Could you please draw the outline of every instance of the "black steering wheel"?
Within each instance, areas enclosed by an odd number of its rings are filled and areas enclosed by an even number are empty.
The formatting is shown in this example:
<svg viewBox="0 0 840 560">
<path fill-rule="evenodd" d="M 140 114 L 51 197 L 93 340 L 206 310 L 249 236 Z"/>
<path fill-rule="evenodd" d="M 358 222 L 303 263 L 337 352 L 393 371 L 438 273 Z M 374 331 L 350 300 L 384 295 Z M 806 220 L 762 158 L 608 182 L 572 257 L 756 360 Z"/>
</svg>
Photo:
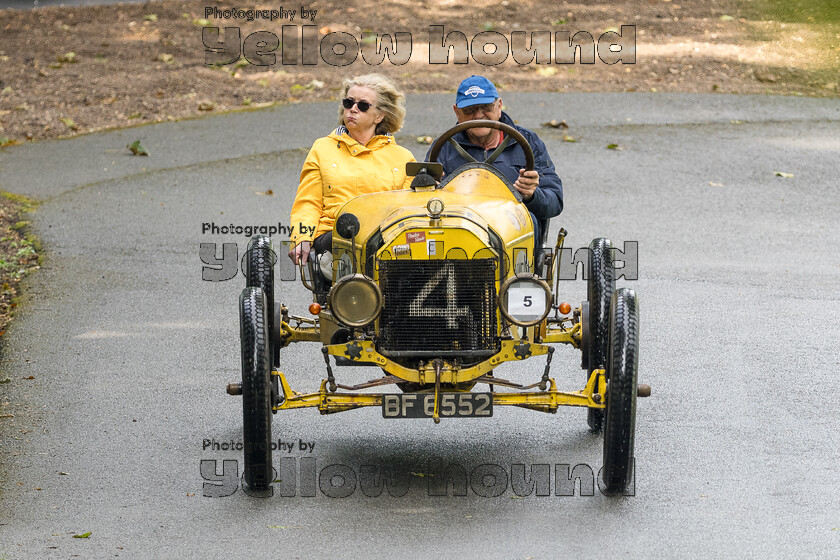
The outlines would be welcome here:
<svg viewBox="0 0 840 560">
<path fill-rule="evenodd" d="M 434 142 L 429 153 L 429 162 L 437 162 L 437 158 L 443 146 L 447 141 L 455 146 L 456 142 L 451 138 L 456 134 L 462 131 L 474 128 L 491 128 L 499 130 L 511 137 L 522 147 L 526 160 L 525 170 L 530 171 L 534 170 L 534 159 L 533 152 L 528 142 L 521 133 L 509 125 L 498 121 L 488 120 L 473 120 L 460 123 L 446 131 Z M 510 188 L 517 201 L 522 202 L 522 196 L 516 189 L 511 186 Z M 466 154 L 469 159 L 473 163 L 480 163 L 468 154 Z"/>
</svg>

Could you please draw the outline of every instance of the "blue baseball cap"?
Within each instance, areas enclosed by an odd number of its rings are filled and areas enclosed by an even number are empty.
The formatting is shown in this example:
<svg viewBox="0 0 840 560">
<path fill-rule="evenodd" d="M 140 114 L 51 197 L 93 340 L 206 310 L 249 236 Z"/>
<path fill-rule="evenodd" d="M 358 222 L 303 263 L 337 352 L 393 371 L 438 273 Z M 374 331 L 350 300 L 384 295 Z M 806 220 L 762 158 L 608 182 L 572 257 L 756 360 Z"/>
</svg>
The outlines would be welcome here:
<svg viewBox="0 0 840 560">
<path fill-rule="evenodd" d="M 485 77 L 473 75 L 462 81 L 457 90 L 456 105 L 459 109 L 474 105 L 492 103 L 499 97 L 498 93 L 493 83 Z"/>
</svg>

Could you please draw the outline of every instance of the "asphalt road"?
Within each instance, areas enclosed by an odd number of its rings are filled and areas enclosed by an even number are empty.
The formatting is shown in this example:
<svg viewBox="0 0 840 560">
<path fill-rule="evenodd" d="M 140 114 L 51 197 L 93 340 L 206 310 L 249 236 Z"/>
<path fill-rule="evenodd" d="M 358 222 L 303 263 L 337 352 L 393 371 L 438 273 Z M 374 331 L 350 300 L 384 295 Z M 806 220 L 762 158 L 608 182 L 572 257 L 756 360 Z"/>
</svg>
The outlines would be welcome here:
<svg viewBox="0 0 840 560">
<path fill-rule="evenodd" d="M 274 438 L 295 446 L 275 453 L 298 468 L 297 496 L 256 499 L 238 491 L 229 497 L 205 498 L 200 461 L 241 461 L 241 452 L 204 447 L 205 440 L 241 441 L 241 402 L 223 391 L 239 374 L 237 298 L 245 281 L 203 282 L 199 243 L 248 243 L 244 236 L 202 233 L 202 224 L 287 225 L 302 160 L 311 142 L 334 127 L 334 104 L 296 105 L 19 146 L 0 150 L 0 188 L 44 200 L 31 219 L 48 252 L 43 269 L 27 281 L 27 300 L 3 339 L 0 394 L 0 558 L 324 557 L 357 558 L 497 558 L 512 559 L 645 557 L 835 558 L 840 547 L 840 450 L 836 412 L 840 406 L 840 278 L 838 166 L 840 162 L 840 101 L 795 98 L 647 94 L 508 94 L 503 99 L 519 124 L 540 130 L 565 184 L 566 210 L 552 225 L 552 239 L 561 225 L 569 231 L 568 246 L 583 247 L 595 236 L 639 243 L 638 281 L 619 281 L 639 293 L 641 313 L 640 380 L 653 386 L 652 398 L 638 401 L 635 496 L 584 495 L 601 464 L 602 439 L 586 430 L 584 410 L 564 409 L 553 415 L 501 407 L 490 420 L 384 421 L 376 409 L 321 417 L 311 409 L 275 415 Z M 514 475 L 521 466 L 550 465 L 551 496 L 526 495 L 506 480 L 498 497 L 481 497 L 471 485 L 466 495 L 429 496 L 435 461 L 473 474 L 481 464 Z M 312 459 L 316 470 L 361 475 L 366 464 L 407 473 L 412 485 L 405 495 L 368 497 L 360 486 L 341 499 L 326 473 L 313 490 Z M 414 137 L 437 134 L 452 124 L 450 96 L 414 96 L 409 99 L 409 120 L 397 139 L 421 158 L 426 149 Z M 298 391 L 313 389 L 324 373 L 318 347 L 301 345 L 284 352 L 283 368 Z M 552 372 L 564 388 L 578 389 L 583 378 L 577 353 L 564 348 L 555 353 Z M 298 282 L 282 282 L 279 297 L 302 315 L 310 299 Z M 571 497 L 554 495 L 566 465 L 577 466 L 585 484 Z M 510 379 L 534 379 L 542 372 L 542 360 L 503 370 Z M 538 126 L 549 119 L 565 119 L 577 143 L 561 142 L 561 131 Z M 581 280 L 561 285 L 565 299 L 575 304 L 586 297 Z M 129 157 L 124 146 L 140 138 L 153 156 Z M 348 383 L 370 379 L 376 371 L 339 369 Z"/>
</svg>

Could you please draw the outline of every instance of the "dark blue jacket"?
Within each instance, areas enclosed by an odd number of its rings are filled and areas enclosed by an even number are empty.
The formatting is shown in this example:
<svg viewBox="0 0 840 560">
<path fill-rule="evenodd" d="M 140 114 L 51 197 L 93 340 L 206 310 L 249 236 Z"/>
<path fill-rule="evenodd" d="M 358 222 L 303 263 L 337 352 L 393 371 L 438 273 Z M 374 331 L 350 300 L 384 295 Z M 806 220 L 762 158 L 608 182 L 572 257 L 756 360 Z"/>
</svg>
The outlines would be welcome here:
<svg viewBox="0 0 840 560">
<path fill-rule="evenodd" d="M 538 219 L 546 219 L 559 215 L 563 208 L 563 193 L 561 180 L 556 173 L 553 163 L 544 144 L 533 131 L 516 125 L 506 112 L 502 112 L 500 121 L 513 127 L 521 133 L 529 143 L 534 154 L 535 168 L 540 178 L 539 184 L 531 200 L 524 203 L 530 212 Z M 497 169 L 513 184 L 519 178 L 519 169 L 525 168 L 525 155 L 523 149 L 512 139 L 509 144 L 492 164 Z M 445 173 L 450 173 L 468 162 L 447 142 L 441 149 L 437 159 L 443 166 Z M 478 161 L 483 161 L 492 153 L 493 149 L 487 150 L 472 143 L 463 131 L 453 137 L 466 151 Z"/>
</svg>

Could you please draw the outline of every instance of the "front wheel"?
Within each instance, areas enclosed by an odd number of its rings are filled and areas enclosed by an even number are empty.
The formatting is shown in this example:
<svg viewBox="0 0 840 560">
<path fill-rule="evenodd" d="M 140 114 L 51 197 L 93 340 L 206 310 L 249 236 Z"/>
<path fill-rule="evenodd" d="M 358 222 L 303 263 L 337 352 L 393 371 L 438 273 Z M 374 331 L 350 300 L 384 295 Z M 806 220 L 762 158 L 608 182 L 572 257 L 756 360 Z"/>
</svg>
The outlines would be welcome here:
<svg viewBox="0 0 840 560">
<path fill-rule="evenodd" d="M 623 492 L 631 482 L 633 474 L 633 467 L 637 387 L 638 354 L 639 348 L 639 326 L 638 305 L 635 292 L 629 289 L 621 288 L 615 292 L 611 302 L 609 328 L 609 340 L 607 370 L 608 380 L 606 409 L 604 423 L 604 462 L 602 476 L 606 493 L 614 494 Z"/>
<path fill-rule="evenodd" d="M 244 289 L 240 296 L 240 332 L 242 356 L 242 386 L 244 438 L 244 484 L 248 493 L 257 493 L 269 491 L 273 476 L 271 453 L 271 433 L 272 405 L 271 374 L 269 357 L 268 318 L 264 292 L 259 288 L 248 287 Z"/>
</svg>

